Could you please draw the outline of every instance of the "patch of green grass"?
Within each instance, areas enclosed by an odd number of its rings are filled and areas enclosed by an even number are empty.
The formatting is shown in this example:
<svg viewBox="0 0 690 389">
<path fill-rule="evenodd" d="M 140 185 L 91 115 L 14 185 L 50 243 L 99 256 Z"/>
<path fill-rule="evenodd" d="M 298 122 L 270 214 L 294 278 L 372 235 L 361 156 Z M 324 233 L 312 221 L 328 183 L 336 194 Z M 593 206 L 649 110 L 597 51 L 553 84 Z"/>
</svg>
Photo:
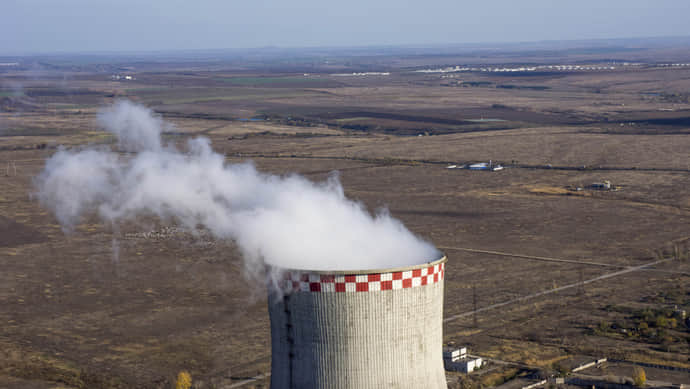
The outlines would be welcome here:
<svg viewBox="0 0 690 389">
<path fill-rule="evenodd" d="M 160 92 L 163 91 L 169 90 L 172 88 L 162 87 L 146 87 L 142 88 L 129 88 L 124 90 L 127 94 L 148 93 Z"/>
<path fill-rule="evenodd" d="M 367 117 L 351 117 L 349 118 L 345 118 L 335 119 L 335 122 L 342 123 L 353 122 L 358 121 L 369 120 L 373 118 Z"/>
<path fill-rule="evenodd" d="M 23 91 L 7 90 L 0 90 L 0 97 L 12 97 L 23 96 L 25 95 Z"/>
<path fill-rule="evenodd" d="M 236 85 L 279 85 L 283 86 L 290 85 L 298 85 L 306 83 L 323 83 L 325 80 L 311 78 L 295 77 L 232 77 L 230 78 L 220 78 L 217 80 Z"/>
<path fill-rule="evenodd" d="M 538 85 L 521 85 L 505 84 L 501 84 L 503 85 L 499 85 L 495 86 L 498 88 L 509 89 L 531 90 L 543 91 L 545 90 L 552 89 L 548 86 Z"/>
<path fill-rule="evenodd" d="M 172 97 L 168 96 L 146 96 L 145 101 L 161 101 L 165 104 L 176 104 L 199 103 L 214 101 L 232 101 L 253 100 L 257 100 L 279 98 L 290 98 L 308 95 L 309 93 L 289 91 L 291 92 L 262 93 L 258 94 L 254 93 L 243 94 L 223 95 L 193 96 L 176 96 Z"/>
<path fill-rule="evenodd" d="M 59 109 L 71 110 L 80 109 L 84 109 L 94 107 L 98 107 L 101 105 L 97 104 L 79 104 L 59 103 L 50 103 L 48 105 L 54 108 Z"/>
<path fill-rule="evenodd" d="M 9 128 L 3 130 L 0 136 L 5 137 L 22 136 L 22 137 L 45 136 L 60 136 L 65 134 L 58 130 L 54 129 L 49 129 L 37 127 L 35 128 L 23 127 L 25 128 Z"/>
</svg>

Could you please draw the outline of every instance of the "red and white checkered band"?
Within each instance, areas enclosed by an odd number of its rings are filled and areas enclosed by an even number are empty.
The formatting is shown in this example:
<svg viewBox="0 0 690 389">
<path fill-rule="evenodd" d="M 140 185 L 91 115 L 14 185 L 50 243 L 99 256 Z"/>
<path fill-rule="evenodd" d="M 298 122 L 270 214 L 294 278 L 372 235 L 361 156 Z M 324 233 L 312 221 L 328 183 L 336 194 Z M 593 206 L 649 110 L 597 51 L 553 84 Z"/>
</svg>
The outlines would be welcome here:
<svg viewBox="0 0 690 389">
<path fill-rule="evenodd" d="M 399 272 L 379 273 L 370 274 L 334 275 L 294 271 L 287 271 L 283 277 L 285 292 L 369 292 L 402 289 L 417 287 L 439 282 L 444 276 L 444 262 L 430 267 Z"/>
</svg>

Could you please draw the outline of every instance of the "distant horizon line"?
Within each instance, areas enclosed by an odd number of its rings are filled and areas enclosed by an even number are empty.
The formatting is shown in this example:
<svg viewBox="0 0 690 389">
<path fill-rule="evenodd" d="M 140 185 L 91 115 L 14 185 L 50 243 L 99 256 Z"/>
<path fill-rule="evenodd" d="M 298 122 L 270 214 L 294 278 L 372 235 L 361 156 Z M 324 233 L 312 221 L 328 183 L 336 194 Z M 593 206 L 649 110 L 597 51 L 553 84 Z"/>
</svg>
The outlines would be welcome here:
<svg viewBox="0 0 690 389">
<path fill-rule="evenodd" d="M 346 45 L 322 45 L 306 46 L 272 45 L 248 47 L 204 48 L 178 48 L 156 49 L 136 49 L 88 50 L 84 51 L 68 50 L 46 50 L 0 53 L 0 58 L 6 58 L 50 56 L 106 56 L 113 55 L 117 56 L 136 55 L 142 56 L 168 54 L 233 52 L 237 53 L 248 52 L 285 51 L 312 51 L 326 50 L 331 51 L 389 49 L 418 50 L 461 49 L 495 49 L 500 47 L 486 47 L 493 45 L 497 45 L 504 49 L 510 47 L 539 44 L 554 45 L 561 43 L 575 44 L 582 43 L 627 42 L 636 41 L 641 43 L 647 41 L 657 41 L 688 40 L 684 43 L 690 44 L 690 35 L 665 35 L 663 36 L 613 37 L 609 38 L 567 39 L 556 39 L 513 41 L 502 41 L 439 43 L 417 43 Z"/>
</svg>

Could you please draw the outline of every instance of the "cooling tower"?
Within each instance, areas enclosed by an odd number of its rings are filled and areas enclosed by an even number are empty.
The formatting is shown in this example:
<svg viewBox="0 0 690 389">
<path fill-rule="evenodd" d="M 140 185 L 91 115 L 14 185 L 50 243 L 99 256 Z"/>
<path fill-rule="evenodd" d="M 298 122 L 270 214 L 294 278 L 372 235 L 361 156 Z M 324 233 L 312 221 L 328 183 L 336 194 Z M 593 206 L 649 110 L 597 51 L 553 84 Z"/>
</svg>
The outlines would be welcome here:
<svg viewBox="0 0 690 389">
<path fill-rule="evenodd" d="M 408 388 L 447 389 L 442 356 L 443 279 L 446 256 L 433 262 L 411 267 L 368 271 L 283 271 L 277 285 L 285 292 L 269 293 L 269 311 L 271 323 L 272 350 L 271 389 Z"/>
</svg>

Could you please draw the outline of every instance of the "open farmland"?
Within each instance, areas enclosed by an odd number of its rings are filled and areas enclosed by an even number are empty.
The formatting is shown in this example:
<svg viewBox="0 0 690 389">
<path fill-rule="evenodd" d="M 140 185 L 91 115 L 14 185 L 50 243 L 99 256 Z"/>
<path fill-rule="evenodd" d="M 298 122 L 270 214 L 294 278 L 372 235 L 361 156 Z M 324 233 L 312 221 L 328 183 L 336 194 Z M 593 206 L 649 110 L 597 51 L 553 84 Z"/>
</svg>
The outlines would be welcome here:
<svg viewBox="0 0 690 389">
<path fill-rule="evenodd" d="M 105 69 L 92 64 L 55 65 L 39 76 L 21 67 L 0 72 L 0 345 L 0 388 L 170 388 L 178 371 L 189 370 L 197 388 L 229 388 L 240 383 L 267 388 L 270 369 L 270 334 L 264 286 L 244 278 L 242 260 L 233 242 L 216 240 L 203 230 L 193 234 L 149 217 L 119 226 L 104 225 L 93 215 L 67 234 L 33 196 L 33 179 L 59 146 L 115 146 L 115 140 L 96 126 L 97 109 L 122 97 L 145 104 L 173 124 L 163 138 L 183 149 L 189 137 L 206 136 L 230 164 L 251 161 L 262 171 L 281 175 L 296 173 L 321 182 L 337 169 L 348 197 L 362 201 L 372 212 L 382 207 L 447 254 L 444 341 L 469 346 L 472 353 L 547 374 L 577 358 L 610 358 L 690 369 L 690 331 L 677 312 L 690 308 L 690 67 L 662 67 L 655 63 L 587 73 L 562 71 L 508 74 L 487 72 L 419 73 L 417 69 L 477 61 L 476 56 L 442 56 L 338 57 L 329 62 L 246 64 L 219 61 L 211 64 L 126 62 Z M 651 50 L 561 54 L 544 58 L 532 52 L 510 57 L 510 62 L 567 63 L 609 61 L 624 55 L 642 62 Z M 490 160 L 506 168 L 495 172 L 445 168 Z M 663 61 L 686 61 L 688 47 L 656 52 Z M 683 376 L 653 369 L 653 379 L 677 383 Z M 506 66 L 507 59 L 499 54 L 481 59 L 488 66 Z M 617 190 L 590 190 L 588 185 L 609 180 Z M 340 76 L 334 74 L 384 70 L 390 75 Z M 133 80 L 112 78 L 124 67 Z M 456 386 L 459 376 L 449 372 L 449 381 Z M 471 383 L 480 384 L 482 372 Z"/>
</svg>

